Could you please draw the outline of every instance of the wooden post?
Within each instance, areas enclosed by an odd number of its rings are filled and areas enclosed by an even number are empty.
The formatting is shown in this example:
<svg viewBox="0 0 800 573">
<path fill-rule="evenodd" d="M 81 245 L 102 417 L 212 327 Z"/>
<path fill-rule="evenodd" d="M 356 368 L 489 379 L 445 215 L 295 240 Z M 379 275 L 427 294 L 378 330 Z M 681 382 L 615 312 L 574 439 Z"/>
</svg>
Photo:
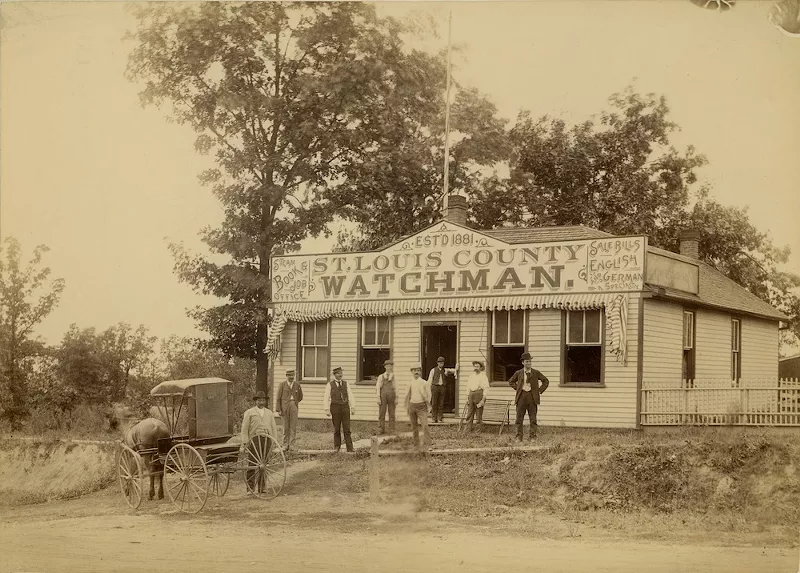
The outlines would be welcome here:
<svg viewBox="0 0 800 573">
<path fill-rule="evenodd" d="M 379 473 L 378 463 L 379 461 L 379 442 L 377 437 L 373 436 L 371 439 L 370 462 L 370 500 L 374 503 L 378 503 L 380 494 Z"/>
</svg>

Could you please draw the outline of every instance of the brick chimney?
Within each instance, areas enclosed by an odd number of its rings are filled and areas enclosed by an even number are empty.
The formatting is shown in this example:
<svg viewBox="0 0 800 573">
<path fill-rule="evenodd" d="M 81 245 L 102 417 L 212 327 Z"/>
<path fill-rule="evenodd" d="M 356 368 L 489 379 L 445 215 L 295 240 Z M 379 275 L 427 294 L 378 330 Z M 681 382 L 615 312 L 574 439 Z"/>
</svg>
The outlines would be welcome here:
<svg viewBox="0 0 800 573">
<path fill-rule="evenodd" d="M 680 233 L 679 238 L 680 242 L 679 251 L 681 255 L 695 259 L 699 259 L 699 251 L 700 233 L 693 229 L 686 229 Z"/>
<path fill-rule="evenodd" d="M 466 197 L 459 195 L 451 194 L 446 198 L 445 207 L 443 211 L 444 219 L 453 223 L 466 226 L 467 212 L 467 202 Z"/>
</svg>

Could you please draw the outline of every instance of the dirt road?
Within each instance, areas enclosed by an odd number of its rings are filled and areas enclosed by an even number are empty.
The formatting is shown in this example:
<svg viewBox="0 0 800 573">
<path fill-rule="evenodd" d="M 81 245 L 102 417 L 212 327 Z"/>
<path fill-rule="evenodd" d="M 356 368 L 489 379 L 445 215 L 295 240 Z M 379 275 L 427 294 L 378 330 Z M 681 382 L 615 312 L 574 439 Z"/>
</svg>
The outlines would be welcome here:
<svg viewBox="0 0 800 573">
<path fill-rule="evenodd" d="M 336 500 L 320 498 L 310 512 L 297 514 L 290 509 L 299 496 L 279 498 L 267 514 L 259 502 L 235 495 L 214 502 L 200 515 L 190 517 L 176 514 L 168 504 L 146 503 L 141 512 L 132 514 L 120 508 L 115 492 L 109 491 L 77 500 L 3 511 L 0 529 L 0 569 L 4 572 L 132 572 L 151 571 L 208 573 L 263 570 L 317 572 L 347 571 L 351 573 L 436 570 L 443 572 L 486 571 L 557 573 L 640 573 L 647 570 L 656 573 L 796 573 L 798 560 L 796 548 L 720 547 L 615 541 L 593 537 L 548 539 L 545 530 L 512 535 L 415 512 L 412 507 L 395 507 L 371 513 L 353 507 L 354 512 L 339 514 Z"/>
</svg>

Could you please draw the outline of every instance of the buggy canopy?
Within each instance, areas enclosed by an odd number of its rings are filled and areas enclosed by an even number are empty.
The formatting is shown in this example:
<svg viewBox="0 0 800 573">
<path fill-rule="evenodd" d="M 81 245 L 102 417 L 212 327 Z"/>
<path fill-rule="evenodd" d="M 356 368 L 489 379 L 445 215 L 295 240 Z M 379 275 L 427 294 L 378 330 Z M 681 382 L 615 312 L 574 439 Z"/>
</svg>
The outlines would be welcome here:
<svg viewBox="0 0 800 573">
<path fill-rule="evenodd" d="M 232 384 L 232 382 L 221 378 L 211 377 L 207 378 L 199 378 L 165 381 L 159 384 L 150 391 L 151 396 L 182 396 L 186 390 L 194 386 L 223 383 L 228 384 Z"/>
</svg>

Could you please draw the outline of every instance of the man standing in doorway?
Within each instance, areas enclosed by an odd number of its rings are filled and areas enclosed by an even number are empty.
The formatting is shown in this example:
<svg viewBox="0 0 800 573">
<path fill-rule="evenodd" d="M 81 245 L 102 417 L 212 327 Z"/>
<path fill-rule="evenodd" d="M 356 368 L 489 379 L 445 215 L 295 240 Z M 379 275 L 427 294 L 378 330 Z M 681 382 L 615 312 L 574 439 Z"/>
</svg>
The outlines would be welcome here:
<svg viewBox="0 0 800 573">
<path fill-rule="evenodd" d="M 427 415 L 431 405 L 431 388 L 427 381 L 420 377 L 422 369 L 421 364 L 416 364 L 411 368 L 412 376 L 412 380 L 405 398 L 405 403 L 413 431 L 414 445 L 419 448 L 420 452 L 426 452 L 431 442 L 431 439 L 428 427 Z M 420 444 L 419 428 L 421 424 L 423 431 L 422 443 Z"/>
<path fill-rule="evenodd" d="M 254 397 L 256 405 L 244 412 L 241 433 L 240 453 L 247 451 L 247 460 L 248 466 L 252 467 L 264 462 L 268 455 L 272 443 L 269 437 L 277 440 L 277 429 L 273 412 L 267 408 L 267 401 L 266 394 L 262 391 L 258 391 Z M 246 470 L 246 482 L 248 494 L 257 492 L 263 494 L 264 486 L 264 476 L 260 471 L 252 470 Z"/>
<path fill-rule="evenodd" d="M 326 416 L 332 418 L 334 433 L 334 448 L 336 452 L 340 452 L 341 442 L 341 434 L 343 430 L 347 452 L 354 452 L 351 435 L 350 424 L 350 418 L 355 412 L 355 401 L 347 381 L 343 379 L 343 371 L 341 367 L 333 368 L 334 379 L 326 385 L 324 397 L 324 408 Z"/>
<path fill-rule="evenodd" d="M 276 410 L 278 415 L 282 417 L 283 421 L 283 448 L 287 451 L 294 446 L 298 418 L 299 404 L 303 397 L 303 392 L 299 382 L 295 381 L 295 370 L 286 370 L 286 380 L 279 385 L 276 401 Z"/>
<path fill-rule="evenodd" d="M 472 362 L 473 368 L 473 373 L 468 379 L 467 384 L 468 396 L 467 400 L 468 408 L 465 429 L 471 432 L 474 428 L 473 423 L 473 418 L 477 416 L 477 424 L 479 431 L 482 429 L 482 418 L 484 405 L 490 385 L 484 370 L 484 366 L 482 362 L 477 360 Z"/>
<path fill-rule="evenodd" d="M 384 363 L 385 372 L 378 376 L 376 384 L 377 400 L 379 407 L 379 417 L 380 435 L 386 434 L 385 417 L 388 412 L 390 434 L 395 434 L 395 419 L 397 395 L 397 386 L 395 377 L 393 373 L 393 362 L 387 359 Z"/>
<path fill-rule="evenodd" d="M 437 366 L 431 369 L 427 380 L 431 387 L 431 405 L 432 423 L 443 422 L 443 412 L 445 393 L 445 358 L 441 356 L 437 360 Z"/>
<path fill-rule="evenodd" d="M 521 356 L 524 368 L 515 372 L 509 380 L 509 385 L 517 391 L 515 395 L 517 438 L 518 442 L 523 440 L 523 425 L 525 413 L 528 413 L 530 424 L 529 440 L 535 438 L 537 429 L 537 415 L 540 396 L 549 386 L 549 380 L 540 371 L 533 369 L 531 355 L 526 352 Z"/>
</svg>

